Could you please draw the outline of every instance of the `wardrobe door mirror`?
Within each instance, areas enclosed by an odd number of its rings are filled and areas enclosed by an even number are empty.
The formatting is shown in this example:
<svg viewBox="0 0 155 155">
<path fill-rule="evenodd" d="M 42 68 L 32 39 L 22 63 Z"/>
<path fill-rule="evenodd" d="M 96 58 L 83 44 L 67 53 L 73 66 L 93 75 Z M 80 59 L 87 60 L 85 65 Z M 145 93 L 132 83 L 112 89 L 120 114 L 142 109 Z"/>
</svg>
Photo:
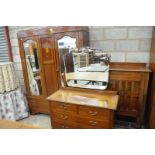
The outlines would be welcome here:
<svg viewBox="0 0 155 155">
<path fill-rule="evenodd" d="M 60 39 L 58 41 L 59 55 L 60 69 L 61 85 L 64 86 L 65 81 L 66 83 L 65 74 L 66 70 L 72 72 L 74 72 L 74 67 L 72 53 L 70 53 L 70 49 L 72 48 L 76 48 L 76 38 L 73 38 L 69 36 L 65 36 Z"/>
<path fill-rule="evenodd" d="M 26 63 L 27 71 L 28 75 L 29 85 L 31 95 L 35 95 L 37 96 L 42 94 L 41 78 L 40 74 L 40 70 L 38 57 L 38 53 L 37 42 L 36 42 L 32 40 L 28 40 L 24 42 L 25 59 Z"/>
</svg>

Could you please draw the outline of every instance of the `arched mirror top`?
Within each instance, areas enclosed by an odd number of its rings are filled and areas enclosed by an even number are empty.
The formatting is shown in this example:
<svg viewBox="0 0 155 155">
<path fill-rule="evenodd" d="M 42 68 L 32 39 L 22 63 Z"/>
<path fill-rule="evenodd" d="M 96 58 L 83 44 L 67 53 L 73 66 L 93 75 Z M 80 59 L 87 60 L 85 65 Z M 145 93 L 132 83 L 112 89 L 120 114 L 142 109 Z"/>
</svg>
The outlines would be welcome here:
<svg viewBox="0 0 155 155">
<path fill-rule="evenodd" d="M 69 36 L 66 36 L 62 37 L 62 38 L 58 40 L 58 47 L 59 49 L 66 48 L 75 48 L 76 46 L 76 38 L 73 38 Z"/>
<path fill-rule="evenodd" d="M 27 50 L 27 53 L 28 51 L 31 51 L 31 53 L 33 48 L 37 48 L 37 42 L 33 40 L 30 39 L 29 40 L 26 40 L 24 41 L 23 46 L 24 46 L 24 50 Z M 25 51 L 26 52 L 26 51 Z"/>
</svg>

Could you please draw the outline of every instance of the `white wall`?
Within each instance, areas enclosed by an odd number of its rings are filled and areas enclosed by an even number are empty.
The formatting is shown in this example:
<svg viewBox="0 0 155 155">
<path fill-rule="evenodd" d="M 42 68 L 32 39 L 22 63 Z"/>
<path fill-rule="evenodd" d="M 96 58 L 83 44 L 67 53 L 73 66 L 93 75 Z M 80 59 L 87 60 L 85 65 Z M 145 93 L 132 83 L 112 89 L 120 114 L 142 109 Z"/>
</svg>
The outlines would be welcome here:
<svg viewBox="0 0 155 155">
<path fill-rule="evenodd" d="M 137 26 L 132 27 L 128 26 L 119 27 L 105 26 L 91 26 L 89 27 L 90 35 L 90 45 L 94 47 L 98 47 L 107 52 L 111 54 L 113 63 L 114 62 L 143 62 L 148 63 L 149 61 L 151 44 L 152 34 L 153 27 L 151 26 L 141 26 L 135 27 Z"/>
</svg>

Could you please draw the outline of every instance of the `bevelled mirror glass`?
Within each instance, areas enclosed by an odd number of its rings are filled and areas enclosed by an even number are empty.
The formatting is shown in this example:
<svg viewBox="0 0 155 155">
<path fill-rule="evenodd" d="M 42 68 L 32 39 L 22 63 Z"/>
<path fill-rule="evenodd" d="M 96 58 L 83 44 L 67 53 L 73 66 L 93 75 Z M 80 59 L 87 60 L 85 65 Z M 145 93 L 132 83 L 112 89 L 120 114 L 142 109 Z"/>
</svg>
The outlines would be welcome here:
<svg viewBox="0 0 155 155">
<path fill-rule="evenodd" d="M 84 47 L 79 49 L 75 48 L 69 49 L 69 53 L 68 51 L 66 55 L 64 55 L 64 65 L 66 69 L 65 70 L 65 77 L 67 84 L 67 86 L 73 87 L 77 87 L 91 89 L 99 89 L 104 90 L 107 88 L 109 79 L 109 68 L 110 56 L 102 51 L 98 49 L 95 49 L 87 47 Z M 71 60 L 71 55 L 72 57 L 72 61 L 73 61 L 72 65 L 74 69 L 74 71 L 68 69 L 68 67 L 70 68 L 68 64 L 68 58 L 69 56 Z"/>
<path fill-rule="evenodd" d="M 69 55 L 72 53 L 69 53 L 70 49 L 72 48 L 76 48 L 76 38 L 73 38 L 69 36 L 65 36 L 61 38 L 58 41 L 59 55 L 60 69 L 61 85 L 64 86 L 65 81 L 66 83 L 65 74 L 66 70 L 69 70 L 73 72 L 74 71 L 74 67 L 73 62 L 72 55 Z M 67 64 L 64 62 L 67 61 Z"/>
<path fill-rule="evenodd" d="M 62 38 L 62 39 L 58 41 L 59 49 L 61 72 L 62 81 L 66 83 L 67 86 L 71 87 L 75 87 L 91 89 L 99 89 L 103 90 L 107 88 L 109 79 L 109 68 L 110 56 L 101 50 L 95 48 L 85 47 L 77 49 L 74 43 L 73 45 L 74 39 L 68 37 L 66 42 L 63 41 L 66 39 Z M 70 43 L 69 45 L 69 41 L 70 39 Z"/>
<path fill-rule="evenodd" d="M 35 95 L 37 96 L 42 94 L 41 78 L 40 73 L 40 69 L 39 65 L 38 54 L 37 43 L 35 41 L 31 40 L 28 40 L 24 42 L 25 59 L 26 61 L 27 71 L 28 75 L 29 85 L 31 95 Z"/>
</svg>

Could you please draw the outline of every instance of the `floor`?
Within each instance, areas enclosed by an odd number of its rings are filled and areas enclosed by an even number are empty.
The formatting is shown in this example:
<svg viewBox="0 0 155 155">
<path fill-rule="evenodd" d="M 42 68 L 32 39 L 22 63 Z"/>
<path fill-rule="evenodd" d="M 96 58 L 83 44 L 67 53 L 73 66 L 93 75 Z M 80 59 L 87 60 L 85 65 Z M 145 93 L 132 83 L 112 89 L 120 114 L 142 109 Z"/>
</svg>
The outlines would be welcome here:
<svg viewBox="0 0 155 155">
<path fill-rule="evenodd" d="M 46 129 L 51 129 L 51 126 L 50 119 L 49 115 L 42 114 L 38 114 L 36 115 L 31 115 L 27 118 L 25 118 L 19 121 L 20 122 L 21 122 L 32 125 L 39 126 Z M 114 122 L 116 123 L 115 124 L 114 128 L 117 129 L 133 129 L 135 128 L 135 124 L 130 122 L 123 121 L 118 120 Z"/>
<path fill-rule="evenodd" d="M 48 115 L 42 114 L 39 114 L 35 115 L 31 115 L 28 117 L 18 121 L 21 122 L 32 125 L 42 127 L 40 128 L 51 129 L 51 125 L 50 118 Z"/>
</svg>

